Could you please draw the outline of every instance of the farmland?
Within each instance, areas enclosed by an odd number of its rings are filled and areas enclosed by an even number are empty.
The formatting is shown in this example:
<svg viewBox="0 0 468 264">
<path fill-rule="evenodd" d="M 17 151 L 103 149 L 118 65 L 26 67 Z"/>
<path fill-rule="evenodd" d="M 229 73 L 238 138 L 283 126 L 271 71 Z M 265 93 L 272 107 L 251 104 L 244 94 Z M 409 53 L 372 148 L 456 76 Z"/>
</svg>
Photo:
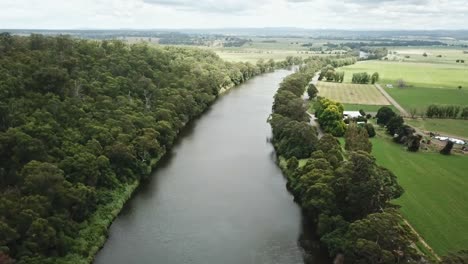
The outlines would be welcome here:
<svg viewBox="0 0 468 264">
<path fill-rule="evenodd" d="M 319 95 L 330 99 L 336 101 L 347 104 L 375 105 L 377 106 L 390 105 L 387 99 L 378 91 L 374 85 L 351 84 L 347 84 L 328 82 L 319 82 L 317 87 L 319 91 Z"/>
<path fill-rule="evenodd" d="M 406 119 L 406 122 L 412 126 L 424 131 L 436 131 L 445 135 L 460 137 L 468 139 L 468 120 L 441 119 Z"/>
<path fill-rule="evenodd" d="M 363 110 L 367 113 L 370 112 L 377 112 L 381 107 L 386 106 L 391 108 L 394 112 L 398 112 L 398 110 L 392 105 L 372 105 L 354 104 L 343 104 L 345 110 L 348 111 L 358 111 L 362 109 Z"/>
<path fill-rule="evenodd" d="M 405 151 L 402 146 L 394 143 L 389 139 L 383 136 L 372 139 L 373 147 L 373 155 L 377 158 L 377 163 L 390 169 L 398 178 L 399 182 L 405 190 L 405 194 L 395 202 L 402 206 L 401 211 L 405 217 L 417 231 L 435 251 L 437 254 L 441 255 L 466 248 L 468 241 L 468 203 L 465 202 L 468 198 L 468 182 L 466 174 L 468 170 L 468 158 L 463 156 L 444 156 L 437 153 L 414 153 Z"/>
<path fill-rule="evenodd" d="M 367 72 L 372 73 L 377 71 L 380 75 L 380 83 L 385 84 L 389 83 L 396 85 L 396 80 L 403 79 L 409 87 L 428 88 L 434 88 L 455 89 L 459 86 L 468 88 L 468 80 L 466 77 L 468 70 L 468 63 L 463 64 L 447 64 L 425 63 L 390 61 L 379 61 L 373 60 L 371 61 L 365 61 L 349 66 L 341 68 L 346 73 L 345 78 L 345 82 L 351 82 L 352 74 L 359 72 Z"/>
<path fill-rule="evenodd" d="M 456 59 L 468 59 L 468 54 L 464 54 L 462 50 L 456 49 L 429 48 L 427 49 L 401 49 L 396 51 L 397 55 L 389 55 L 389 61 L 365 61 L 349 66 L 340 68 L 345 72 L 345 82 L 351 82 L 352 74 L 359 72 L 366 72 L 370 73 L 377 72 L 380 74 L 380 83 L 385 87 L 385 84 L 393 84 L 395 88 L 385 88 L 385 89 L 400 105 L 408 111 L 415 109 L 418 115 L 423 115 L 429 105 L 434 104 L 467 106 L 468 99 L 468 63 L 456 63 Z M 434 122 L 425 125 L 426 120 L 419 120 L 418 125 L 422 128 L 427 127 L 427 130 L 436 131 L 462 136 L 466 134 L 463 130 L 466 126 L 466 121 L 457 120 L 459 121 L 450 120 Z M 397 86 L 398 80 L 404 80 L 406 87 L 400 88 Z M 428 55 L 427 57 L 421 56 L 425 51 Z M 435 126 L 436 123 L 441 126 Z"/>
</svg>

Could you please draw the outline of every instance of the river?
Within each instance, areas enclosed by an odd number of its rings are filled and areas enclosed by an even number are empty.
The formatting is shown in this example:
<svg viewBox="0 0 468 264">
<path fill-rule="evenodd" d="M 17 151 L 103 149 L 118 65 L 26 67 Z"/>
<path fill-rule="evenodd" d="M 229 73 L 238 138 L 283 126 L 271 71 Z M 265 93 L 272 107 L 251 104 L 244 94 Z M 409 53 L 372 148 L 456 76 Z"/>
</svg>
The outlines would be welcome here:
<svg viewBox="0 0 468 264">
<path fill-rule="evenodd" d="M 308 228 L 304 223 L 300 209 L 286 189 L 285 180 L 276 164 L 273 147 L 267 140 L 271 134 L 270 126 L 266 121 L 271 111 L 273 97 L 282 79 L 293 71 L 280 70 L 253 79 L 242 85 L 232 89 L 218 99 L 201 118 L 193 122 L 184 130 L 175 146 L 161 162 L 149 181 L 143 183 L 110 228 L 108 241 L 96 257 L 95 264 L 127 264 L 131 263 L 146 264 L 243 264 L 276 263 L 287 264 L 304 263 L 304 254 L 299 241 L 308 240 Z M 327 263 L 311 254 L 306 257 L 313 263 Z"/>
</svg>

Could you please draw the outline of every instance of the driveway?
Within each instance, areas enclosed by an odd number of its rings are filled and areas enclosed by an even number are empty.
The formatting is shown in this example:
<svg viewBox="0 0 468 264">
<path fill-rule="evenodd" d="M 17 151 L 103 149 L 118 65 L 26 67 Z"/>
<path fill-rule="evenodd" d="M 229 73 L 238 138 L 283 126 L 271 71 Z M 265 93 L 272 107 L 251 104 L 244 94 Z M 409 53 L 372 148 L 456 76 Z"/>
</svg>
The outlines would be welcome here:
<svg viewBox="0 0 468 264">
<path fill-rule="evenodd" d="M 381 85 L 376 83 L 375 86 L 382 94 L 385 98 L 399 110 L 401 115 L 405 117 L 410 117 L 409 113 L 395 100 L 389 95 Z"/>
</svg>

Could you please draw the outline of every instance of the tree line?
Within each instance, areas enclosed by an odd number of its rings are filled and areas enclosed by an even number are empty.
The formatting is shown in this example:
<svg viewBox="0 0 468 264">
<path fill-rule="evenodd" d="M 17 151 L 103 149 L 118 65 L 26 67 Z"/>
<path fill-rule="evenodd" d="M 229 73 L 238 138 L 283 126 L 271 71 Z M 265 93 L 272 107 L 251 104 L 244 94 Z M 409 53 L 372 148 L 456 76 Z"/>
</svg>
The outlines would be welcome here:
<svg viewBox="0 0 468 264">
<path fill-rule="evenodd" d="M 387 107 L 383 107 L 378 110 L 376 117 L 377 119 L 377 124 L 385 127 L 388 134 L 393 137 L 393 141 L 400 144 L 405 145 L 408 151 L 415 152 L 419 151 L 422 139 L 422 135 L 418 134 L 414 128 L 406 124 L 401 116 L 395 113 L 391 108 Z"/>
<path fill-rule="evenodd" d="M 442 118 L 440 119 L 449 118 L 455 119 L 459 118 L 464 119 L 468 119 L 468 107 L 463 107 L 456 105 L 440 105 L 432 104 L 426 109 L 426 113 L 425 113 L 428 118 Z"/>
<path fill-rule="evenodd" d="M 0 259 L 22 263 L 76 263 L 90 258 L 102 242 L 115 211 L 121 209 L 108 207 L 124 199 L 129 189 L 143 179 L 147 178 L 158 159 L 171 148 L 180 130 L 189 122 L 202 113 L 214 102 L 220 91 L 242 83 L 259 74 L 289 65 L 300 59 L 292 58 L 287 62 L 260 61 L 256 64 L 224 62 L 213 52 L 200 49 L 173 47 L 151 47 L 144 44 L 127 45 L 119 41 L 97 41 L 74 39 L 67 36 L 48 37 L 34 34 L 29 37 L 18 37 L 3 32 L 0 36 L 0 130 Z"/>
<path fill-rule="evenodd" d="M 363 73 L 354 73 L 352 77 L 352 83 L 359 84 L 368 84 L 369 82 L 373 84 L 374 84 L 379 81 L 380 77 L 378 72 L 376 72 L 371 75 L 366 72 L 361 72 Z"/>
<path fill-rule="evenodd" d="M 299 105 L 303 93 L 314 72 L 324 66 L 323 62 L 318 57 L 314 62 L 284 80 L 275 96 L 270 122 L 273 134 L 273 143 L 278 155 L 288 161 L 282 168 L 288 180 L 288 187 L 294 195 L 296 200 L 307 213 L 309 220 L 314 223 L 321 241 L 327 248 L 330 255 L 348 263 L 398 263 L 419 261 L 422 257 L 412 245 L 418 240 L 404 223 L 402 217 L 390 202 L 402 195 L 403 189 L 397 182 L 396 177 L 391 171 L 376 164 L 375 159 L 369 153 L 371 148 L 367 132 L 352 125 L 347 132 L 347 152 L 343 151 L 338 140 L 331 134 L 324 135 L 321 139 L 317 138 L 315 128 L 310 125 L 304 108 Z M 341 110 L 339 104 L 325 99 L 320 99 L 321 109 L 325 107 L 338 116 Z M 300 168 L 298 159 L 306 159 L 306 164 Z M 342 114 L 339 118 L 342 123 Z"/>
</svg>

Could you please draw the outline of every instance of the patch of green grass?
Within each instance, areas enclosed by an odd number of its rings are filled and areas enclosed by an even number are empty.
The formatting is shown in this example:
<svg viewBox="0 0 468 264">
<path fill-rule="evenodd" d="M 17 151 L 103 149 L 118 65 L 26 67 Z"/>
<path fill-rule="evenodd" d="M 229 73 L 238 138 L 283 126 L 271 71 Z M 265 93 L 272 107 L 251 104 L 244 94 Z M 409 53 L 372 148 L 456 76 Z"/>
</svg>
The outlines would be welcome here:
<svg viewBox="0 0 468 264">
<path fill-rule="evenodd" d="M 468 61 L 463 64 L 441 64 L 431 63 L 388 61 L 373 60 L 371 61 L 364 61 L 348 66 L 340 68 L 340 70 L 345 71 L 345 82 L 351 82 L 353 73 L 362 72 L 367 72 L 370 74 L 377 71 L 381 77 L 379 83 L 384 84 L 396 84 L 397 79 L 402 79 L 410 86 L 424 88 L 442 88 L 455 89 L 459 86 L 468 88 L 468 79 L 466 78 L 468 71 Z"/>
<path fill-rule="evenodd" d="M 445 156 L 435 153 L 414 153 L 408 152 L 400 145 L 394 143 L 388 138 L 379 136 L 373 139 L 373 155 L 377 158 L 377 163 L 391 170 L 398 178 L 399 182 L 405 190 L 404 195 L 395 202 L 402 206 L 401 211 L 404 216 L 434 250 L 437 254 L 441 255 L 467 248 L 468 244 L 468 193 L 468 157 L 459 155 Z"/>
<path fill-rule="evenodd" d="M 468 99 L 468 85 L 467 88 L 459 90 L 460 89 L 436 89 L 430 88 L 410 87 L 401 89 L 399 88 L 393 88 L 391 89 L 385 88 L 388 93 L 404 108 L 409 111 L 410 109 L 414 108 L 421 112 L 425 112 L 428 106 L 432 104 L 457 105 L 464 106 L 462 105 L 467 105 Z"/>
<path fill-rule="evenodd" d="M 452 119 L 406 119 L 406 123 L 410 124 L 411 126 L 415 127 L 424 131 L 434 132 L 466 138 L 468 139 L 468 120 Z"/>
<path fill-rule="evenodd" d="M 367 113 L 370 112 L 377 112 L 380 108 L 384 106 L 389 107 L 394 111 L 396 112 L 400 112 L 392 105 L 371 105 L 353 104 L 343 104 L 345 111 L 358 111 L 362 109 L 363 110 Z"/>
</svg>

